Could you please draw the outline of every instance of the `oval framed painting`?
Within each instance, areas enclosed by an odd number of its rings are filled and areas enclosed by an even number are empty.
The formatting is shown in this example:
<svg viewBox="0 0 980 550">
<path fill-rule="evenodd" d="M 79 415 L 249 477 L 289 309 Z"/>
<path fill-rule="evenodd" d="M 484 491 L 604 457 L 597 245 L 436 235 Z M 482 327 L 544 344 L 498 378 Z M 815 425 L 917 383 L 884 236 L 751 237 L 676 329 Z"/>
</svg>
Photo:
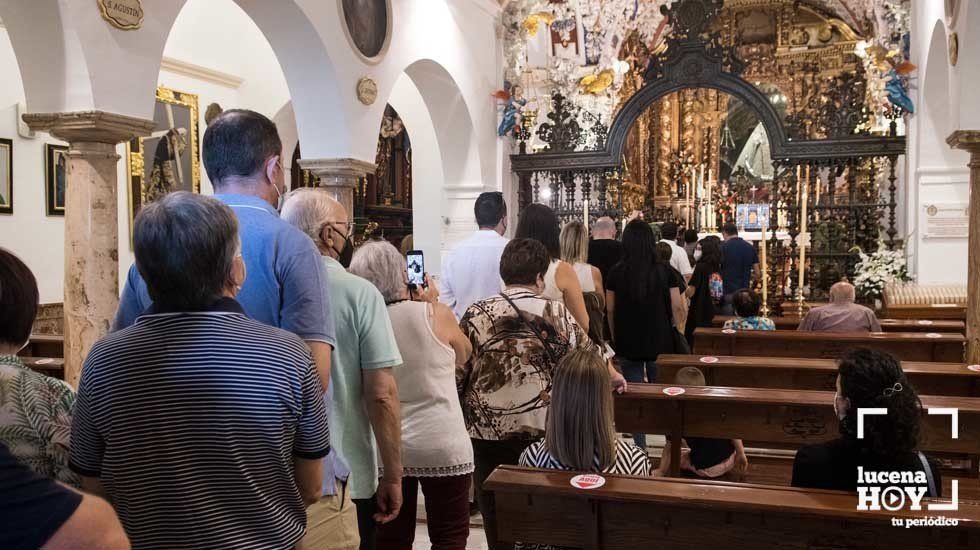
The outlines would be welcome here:
<svg viewBox="0 0 980 550">
<path fill-rule="evenodd" d="M 347 36 L 355 51 L 366 61 L 375 61 L 384 54 L 389 43 L 392 25 L 392 13 L 390 0 L 341 0 L 339 4 Z"/>
</svg>

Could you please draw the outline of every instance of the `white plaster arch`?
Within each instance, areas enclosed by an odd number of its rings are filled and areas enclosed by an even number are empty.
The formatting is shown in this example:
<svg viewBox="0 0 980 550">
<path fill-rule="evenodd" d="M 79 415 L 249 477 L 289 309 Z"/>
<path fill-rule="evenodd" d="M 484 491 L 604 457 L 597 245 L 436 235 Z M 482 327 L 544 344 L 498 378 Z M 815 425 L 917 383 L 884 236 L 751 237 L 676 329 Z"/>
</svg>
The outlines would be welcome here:
<svg viewBox="0 0 980 550">
<path fill-rule="evenodd" d="M 980 101 L 976 101 L 976 94 L 980 86 L 980 3 L 973 1 L 962 1 L 961 6 L 961 13 L 957 19 L 956 29 L 960 41 L 958 62 L 954 70 L 958 73 L 958 99 L 969 98 L 965 101 L 956 101 L 960 113 L 956 121 L 957 129 L 971 130 L 980 129 Z"/>
<path fill-rule="evenodd" d="M 20 0 L 0 0 L 0 16 L 6 29 L 20 70 L 25 99 L 28 109 L 37 112 L 50 112 L 91 109 L 94 105 L 92 86 L 88 69 L 81 50 L 77 34 L 65 20 L 58 0 L 34 0 L 27 2 Z"/>
<path fill-rule="evenodd" d="M 931 165 L 941 165 L 950 166 L 956 155 L 944 142 L 953 129 L 951 117 L 950 74 L 946 29 L 943 20 L 937 20 L 932 27 L 926 62 L 922 72 L 919 118 L 919 135 L 917 141 L 919 148 L 919 157 L 922 162 L 920 166 Z"/>
<path fill-rule="evenodd" d="M 44 110 L 74 110 L 92 108 L 144 118 L 152 118 L 154 99 L 164 48 L 176 21 L 187 0 L 143 0 L 144 25 L 139 31 L 121 31 L 107 24 L 93 4 L 71 0 L 36 0 L 41 3 L 58 3 L 57 17 L 45 16 L 49 19 L 66 21 L 67 30 L 60 33 L 67 42 L 74 33 L 78 36 L 78 48 L 64 48 L 69 51 L 77 49 L 86 63 L 79 65 L 90 75 L 91 101 L 85 107 L 63 102 L 60 108 L 46 106 Z M 233 0 L 250 17 L 269 42 L 283 71 L 294 104 L 299 133 L 303 138 L 305 153 L 309 158 L 326 158 L 349 155 L 351 135 L 335 68 L 317 24 L 309 18 L 299 4 L 302 0 Z M 0 0 L 11 6 L 35 3 L 21 0 Z M 32 33 L 44 21 L 32 19 Z M 77 70 L 78 64 L 69 64 L 69 70 Z M 46 41 L 52 39 L 40 33 Z"/>
</svg>

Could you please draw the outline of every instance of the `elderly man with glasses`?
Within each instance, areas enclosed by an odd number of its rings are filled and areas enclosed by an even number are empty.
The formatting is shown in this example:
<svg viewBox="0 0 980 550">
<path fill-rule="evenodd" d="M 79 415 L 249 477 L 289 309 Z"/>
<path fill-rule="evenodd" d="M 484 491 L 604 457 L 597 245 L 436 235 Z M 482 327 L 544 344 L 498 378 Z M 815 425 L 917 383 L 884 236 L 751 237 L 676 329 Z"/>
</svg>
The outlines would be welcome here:
<svg viewBox="0 0 980 550">
<path fill-rule="evenodd" d="M 398 391 L 392 369 L 401 365 L 402 360 L 381 293 L 368 281 L 347 272 L 353 254 L 352 233 L 347 210 L 324 190 L 305 188 L 288 193 L 282 209 L 282 218 L 310 237 L 318 249 L 328 275 L 327 283 L 339 345 L 332 353 L 332 382 L 327 396 L 334 439 L 334 452 L 324 461 L 325 477 L 322 501 L 310 510 L 311 526 L 302 547 L 350 550 L 356 547 L 359 532 L 361 549 L 375 548 L 375 523 L 387 523 L 397 516 L 402 504 L 401 423 Z M 378 454 L 383 468 L 383 476 L 378 480 Z M 351 499 L 356 507 L 356 528 L 354 516 Z"/>
</svg>

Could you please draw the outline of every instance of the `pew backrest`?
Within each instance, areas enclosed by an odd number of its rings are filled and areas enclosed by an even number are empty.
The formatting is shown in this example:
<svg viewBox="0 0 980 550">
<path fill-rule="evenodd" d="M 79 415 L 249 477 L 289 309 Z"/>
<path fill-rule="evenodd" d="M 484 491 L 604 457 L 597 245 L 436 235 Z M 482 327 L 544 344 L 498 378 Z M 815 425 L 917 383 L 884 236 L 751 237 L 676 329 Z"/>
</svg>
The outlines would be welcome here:
<svg viewBox="0 0 980 550">
<path fill-rule="evenodd" d="M 837 333 L 833 332 L 729 330 L 714 328 L 697 328 L 694 334 L 695 353 L 706 355 L 803 357 L 808 358 L 839 358 L 852 348 L 866 347 L 890 353 L 904 361 L 963 362 L 966 338 L 962 334 L 940 333 Z"/>
<path fill-rule="evenodd" d="M 39 357 L 19 357 L 25 366 L 34 371 L 62 380 L 64 379 L 64 360 L 61 358 Z"/>
<path fill-rule="evenodd" d="M 927 333 L 931 332 L 944 333 L 954 333 L 965 334 L 965 322 L 958 320 L 907 319 L 896 319 L 887 318 L 878 320 L 884 332 L 918 332 Z M 797 330 L 801 320 L 798 316 L 773 316 L 769 318 L 774 322 L 777 330 Z M 735 319 L 735 317 L 718 315 L 713 318 L 712 323 L 713 328 L 723 328 L 725 322 Z"/>
<path fill-rule="evenodd" d="M 795 449 L 803 445 L 828 441 L 838 437 L 839 423 L 833 409 L 834 391 L 820 391 L 721 387 L 683 387 L 685 393 L 667 396 L 664 384 L 631 384 L 628 392 L 614 397 L 616 427 L 618 431 L 664 434 L 670 437 L 696 436 L 729 439 L 741 439 L 762 447 Z M 952 408 L 958 410 L 958 439 L 951 438 L 951 416 L 922 414 L 919 447 L 925 451 L 975 456 L 980 452 L 980 399 L 921 395 L 923 408 Z"/>
<path fill-rule="evenodd" d="M 857 496 L 840 492 L 693 480 L 641 478 L 604 474 L 605 485 L 588 491 L 571 487 L 572 472 L 501 466 L 490 475 L 482 489 L 490 495 L 495 509 L 496 520 L 486 525 L 502 541 L 560 545 L 596 550 L 632 550 L 652 548 L 663 550 L 689 550 L 695 548 L 814 550 L 909 548 L 931 550 L 980 547 L 980 504 L 961 501 L 957 512 L 857 511 Z M 895 527 L 892 520 L 918 519 L 926 515 L 957 519 L 957 527 L 921 528 Z"/>
<path fill-rule="evenodd" d="M 683 367 L 698 367 L 704 374 L 708 386 L 721 386 L 834 391 L 837 372 L 837 361 L 833 359 L 777 357 L 690 355 L 660 355 L 657 360 L 657 383 L 670 384 L 675 381 L 677 372 Z M 980 397 L 980 369 L 961 363 L 944 363 L 904 361 L 901 366 L 919 394 L 970 397 Z"/>
</svg>

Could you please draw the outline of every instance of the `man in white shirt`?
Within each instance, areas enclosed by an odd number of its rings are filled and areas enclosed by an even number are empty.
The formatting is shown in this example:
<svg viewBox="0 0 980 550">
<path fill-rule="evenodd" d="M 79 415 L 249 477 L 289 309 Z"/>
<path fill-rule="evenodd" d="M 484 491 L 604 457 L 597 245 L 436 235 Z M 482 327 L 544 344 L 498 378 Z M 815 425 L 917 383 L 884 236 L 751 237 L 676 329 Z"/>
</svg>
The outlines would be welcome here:
<svg viewBox="0 0 980 550">
<path fill-rule="evenodd" d="M 442 273 L 440 281 L 441 301 L 453 309 L 457 319 L 461 319 L 469 306 L 478 301 L 498 294 L 503 289 L 499 273 L 500 257 L 509 240 L 503 237 L 507 227 L 507 208 L 501 192 L 485 192 L 480 194 L 475 203 L 474 211 L 479 230 L 456 246 L 448 255 L 442 267 Z"/>
<path fill-rule="evenodd" d="M 673 222 L 664 222 L 661 227 L 661 241 L 670 245 L 672 250 L 670 265 L 684 276 L 685 283 L 689 282 L 693 272 L 692 266 L 685 250 L 677 244 L 678 225 Z"/>
</svg>

